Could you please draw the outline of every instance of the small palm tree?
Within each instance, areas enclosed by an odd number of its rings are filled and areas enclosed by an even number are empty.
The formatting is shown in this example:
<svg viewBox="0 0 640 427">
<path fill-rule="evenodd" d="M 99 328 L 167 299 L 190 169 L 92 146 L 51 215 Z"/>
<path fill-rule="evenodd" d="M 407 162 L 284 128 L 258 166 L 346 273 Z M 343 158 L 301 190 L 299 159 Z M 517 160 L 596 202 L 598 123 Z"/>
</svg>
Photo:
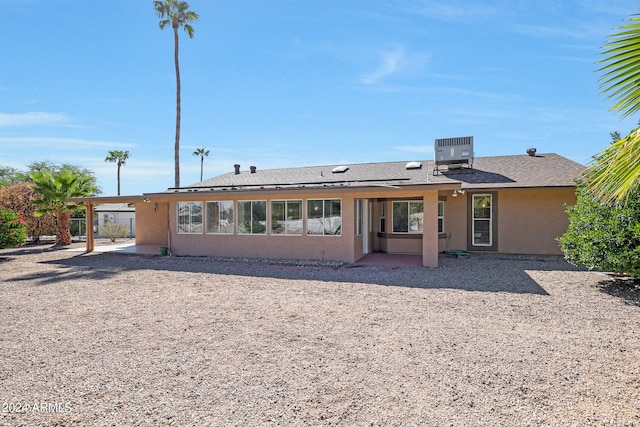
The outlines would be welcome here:
<svg viewBox="0 0 640 427">
<path fill-rule="evenodd" d="M 624 24 L 618 27 L 618 31 L 610 36 L 610 40 L 602 53 L 606 58 L 599 62 L 606 64 L 599 71 L 606 73 L 600 79 L 602 92 L 615 100 L 612 110 L 622 113 L 622 119 L 640 111 L 640 55 L 640 15 L 632 15 Z M 626 137 L 620 138 L 596 155 L 587 172 L 587 182 L 591 193 L 604 202 L 623 202 L 640 184 L 640 126 L 630 132 Z"/>
<path fill-rule="evenodd" d="M 204 180 L 203 179 L 203 167 L 204 157 L 208 157 L 209 153 L 209 151 L 204 148 L 197 148 L 192 154 L 195 156 L 199 156 L 200 158 L 200 181 Z"/>
<path fill-rule="evenodd" d="M 113 150 L 115 151 L 109 151 L 109 155 L 105 158 L 105 162 L 117 163 L 117 195 L 120 196 L 120 172 L 121 166 L 125 165 L 127 160 L 130 156 L 129 151 Z"/>
<path fill-rule="evenodd" d="M 198 20 L 199 14 L 189 10 L 189 5 L 186 1 L 176 0 L 155 0 L 153 4 L 157 15 L 160 19 L 159 25 L 161 30 L 165 28 L 170 24 L 173 29 L 174 35 L 174 58 L 176 77 L 176 128 L 174 152 L 175 162 L 175 188 L 180 186 L 179 145 L 180 141 L 181 103 L 181 92 L 179 62 L 179 47 L 178 28 L 183 27 L 191 39 L 194 34 L 194 30 L 190 23 Z"/>
<path fill-rule="evenodd" d="M 86 197 L 96 194 L 97 188 L 92 182 L 93 177 L 85 175 L 79 175 L 67 170 L 57 171 L 53 172 L 48 170 L 30 173 L 34 191 L 40 194 L 41 198 L 37 199 L 32 202 L 38 208 L 35 212 L 35 216 L 40 216 L 46 214 L 52 214 L 57 218 L 56 237 L 56 245 L 67 245 L 71 244 L 71 235 L 69 229 L 69 219 L 72 212 L 79 209 L 77 205 L 67 202 L 67 199 L 73 197 Z"/>
</svg>

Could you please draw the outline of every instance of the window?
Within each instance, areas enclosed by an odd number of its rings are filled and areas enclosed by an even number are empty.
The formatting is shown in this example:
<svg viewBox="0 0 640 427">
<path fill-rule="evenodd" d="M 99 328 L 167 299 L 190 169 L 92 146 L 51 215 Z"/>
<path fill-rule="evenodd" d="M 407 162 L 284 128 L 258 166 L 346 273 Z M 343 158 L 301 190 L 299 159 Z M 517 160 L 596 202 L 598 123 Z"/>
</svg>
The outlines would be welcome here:
<svg viewBox="0 0 640 427">
<path fill-rule="evenodd" d="M 355 217 L 356 221 L 355 228 L 355 235 L 361 235 L 362 233 L 363 220 L 362 215 L 362 203 L 363 203 L 362 199 L 358 199 L 356 200 L 355 211 Z"/>
<path fill-rule="evenodd" d="M 380 213 L 380 232 L 385 234 L 386 230 L 386 202 L 381 202 L 379 203 Z"/>
<path fill-rule="evenodd" d="M 472 244 L 475 246 L 492 246 L 492 196 L 489 194 L 479 194 L 477 195 L 473 195 L 473 208 L 472 231 Z"/>
<path fill-rule="evenodd" d="M 399 201 L 392 204 L 393 224 L 393 233 L 422 233 L 423 229 L 423 201 Z"/>
<path fill-rule="evenodd" d="M 178 234 L 201 234 L 203 231 L 203 217 L 202 213 L 203 207 L 203 202 L 177 202 L 177 211 L 178 219 L 177 230 Z"/>
<path fill-rule="evenodd" d="M 282 201 L 271 201 L 271 234 L 278 235 L 301 235 L 303 230 L 302 221 L 302 200 L 286 200 Z"/>
<path fill-rule="evenodd" d="M 438 233 L 444 233 L 444 201 L 439 201 L 438 204 Z"/>
<path fill-rule="evenodd" d="M 233 201 L 217 201 L 215 202 L 206 202 L 206 213 L 207 217 L 206 230 L 207 233 L 216 234 L 233 234 L 234 226 L 234 216 Z"/>
<path fill-rule="evenodd" d="M 312 235 L 341 235 L 341 199 L 328 199 L 324 200 L 307 200 L 307 234 Z"/>
<path fill-rule="evenodd" d="M 266 201 L 238 201 L 237 212 L 237 229 L 239 234 L 266 234 Z"/>
</svg>

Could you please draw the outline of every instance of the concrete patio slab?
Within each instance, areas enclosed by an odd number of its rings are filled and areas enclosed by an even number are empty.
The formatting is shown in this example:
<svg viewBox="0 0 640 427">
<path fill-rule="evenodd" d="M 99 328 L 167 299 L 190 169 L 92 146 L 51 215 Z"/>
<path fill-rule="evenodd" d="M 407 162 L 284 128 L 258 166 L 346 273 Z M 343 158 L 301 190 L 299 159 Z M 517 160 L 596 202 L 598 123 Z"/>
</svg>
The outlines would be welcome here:
<svg viewBox="0 0 640 427">
<path fill-rule="evenodd" d="M 160 255 L 160 245 L 137 245 L 131 241 L 126 243 L 94 246 L 94 252 L 98 252 L 102 253 L 107 252 L 111 252 L 132 254 L 145 255 Z M 68 251 L 83 252 L 87 250 L 84 248 L 72 248 Z"/>
</svg>

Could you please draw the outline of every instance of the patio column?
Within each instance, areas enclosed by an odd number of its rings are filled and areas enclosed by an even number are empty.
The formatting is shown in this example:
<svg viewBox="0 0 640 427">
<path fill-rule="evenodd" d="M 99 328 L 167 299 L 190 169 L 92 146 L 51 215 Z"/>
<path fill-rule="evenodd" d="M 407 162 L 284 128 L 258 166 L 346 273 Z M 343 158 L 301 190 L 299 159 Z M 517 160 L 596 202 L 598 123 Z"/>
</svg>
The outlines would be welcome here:
<svg viewBox="0 0 640 427">
<path fill-rule="evenodd" d="M 94 220 L 94 215 L 93 204 L 87 201 L 86 205 L 86 252 L 88 253 L 94 251 L 94 230 L 93 226 Z"/>
<path fill-rule="evenodd" d="M 438 267 L 438 191 L 429 191 L 424 193 L 423 198 L 423 205 L 424 209 L 423 220 L 423 231 L 422 248 L 423 266 L 428 267 Z"/>
</svg>

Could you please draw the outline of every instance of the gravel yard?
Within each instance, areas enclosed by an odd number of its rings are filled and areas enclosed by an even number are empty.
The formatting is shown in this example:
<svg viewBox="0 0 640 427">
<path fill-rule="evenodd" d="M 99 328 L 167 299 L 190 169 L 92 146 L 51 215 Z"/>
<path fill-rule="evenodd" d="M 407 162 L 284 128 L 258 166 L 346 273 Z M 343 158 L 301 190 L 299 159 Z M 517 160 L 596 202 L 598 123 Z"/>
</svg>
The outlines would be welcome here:
<svg viewBox="0 0 640 427">
<path fill-rule="evenodd" d="M 158 257 L 104 253 L 85 254 L 43 246 L 0 250 L 0 425 L 19 426 L 166 426 L 289 426 L 482 426 L 511 425 L 546 426 L 640 426 L 640 288 L 635 283 L 573 268 L 558 258 L 474 256 L 470 259 L 442 258 L 440 268 L 359 266 L 328 263 L 265 262 L 258 260 Z"/>
</svg>

